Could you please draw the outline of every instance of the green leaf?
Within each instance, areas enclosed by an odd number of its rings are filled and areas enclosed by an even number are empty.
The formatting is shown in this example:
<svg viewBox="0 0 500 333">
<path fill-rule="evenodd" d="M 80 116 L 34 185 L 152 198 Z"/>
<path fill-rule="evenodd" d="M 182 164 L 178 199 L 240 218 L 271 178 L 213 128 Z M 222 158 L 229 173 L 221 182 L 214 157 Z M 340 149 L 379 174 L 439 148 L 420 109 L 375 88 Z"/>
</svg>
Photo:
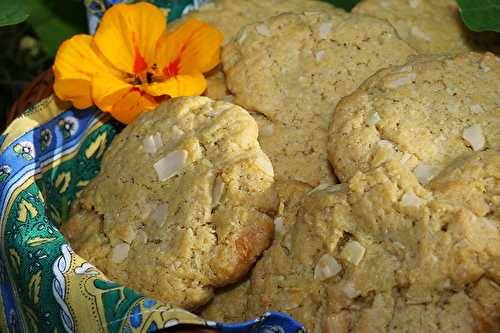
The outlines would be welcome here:
<svg viewBox="0 0 500 333">
<path fill-rule="evenodd" d="M 465 24 L 470 30 L 478 32 L 485 31 L 493 31 L 500 32 L 500 0 L 457 0 L 462 18 Z"/>
<path fill-rule="evenodd" d="M 336 6 L 337 7 L 350 11 L 355 5 L 361 1 L 362 0 L 325 0 L 328 2 Z"/>
<path fill-rule="evenodd" d="M 24 1 L 20 0 L 4 0 L 0 2 L 0 27 L 5 26 L 12 25 L 20 23 L 24 21 L 28 18 L 29 14 L 25 5 Z"/>
<path fill-rule="evenodd" d="M 55 56 L 57 49 L 61 42 L 76 34 L 87 32 L 86 14 L 84 5 L 79 0 L 25 0 L 31 10 L 31 14 L 28 21 L 31 24 L 39 39 L 40 44 L 44 51 L 51 57 Z"/>
</svg>

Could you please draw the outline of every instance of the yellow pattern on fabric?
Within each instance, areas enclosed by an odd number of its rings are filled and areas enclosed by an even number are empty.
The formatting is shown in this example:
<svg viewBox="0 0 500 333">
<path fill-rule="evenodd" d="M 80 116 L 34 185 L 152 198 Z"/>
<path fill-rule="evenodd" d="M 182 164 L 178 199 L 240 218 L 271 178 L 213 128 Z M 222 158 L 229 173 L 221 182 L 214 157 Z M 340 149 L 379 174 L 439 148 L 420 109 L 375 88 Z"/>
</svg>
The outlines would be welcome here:
<svg viewBox="0 0 500 333">
<path fill-rule="evenodd" d="M 47 122 L 63 112 L 71 106 L 66 102 L 62 102 L 52 95 L 51 95 L 34 106 L 32 110 L 27 112 L 14 120 L 3 133 L 6 137 L 5 140 L 0 147 L 0 152 L 4 151 L 6 147 L 10 145 L 15 139 L 27 132 L 42 124 Z"/>
</svg>

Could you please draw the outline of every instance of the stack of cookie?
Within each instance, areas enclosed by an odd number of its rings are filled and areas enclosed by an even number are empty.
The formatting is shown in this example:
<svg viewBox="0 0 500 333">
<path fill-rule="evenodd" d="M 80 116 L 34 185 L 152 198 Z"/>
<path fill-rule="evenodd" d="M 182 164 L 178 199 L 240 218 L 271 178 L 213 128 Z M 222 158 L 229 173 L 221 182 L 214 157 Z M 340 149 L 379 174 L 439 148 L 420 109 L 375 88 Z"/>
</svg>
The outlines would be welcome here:
<svg viewBox="0 0 500 333">
<path fill-rule="evenodd" d="M 221 66 L 211 73 L 206 95 L 218 101 L 203 97 L 175 99 L 140 117 L 120 134 L 104 158 L 102 172 L 84 191 L 75 205 L 75 215 L 63 229 L 76 251 L 114 279 L 165 301 L 197 311 L 208 319 L 219 321 L 244 321 L 270 310 L 287 312 L 306 325 L 309 332 L 491 332 L 500 330 L 500 58 L 485 51 L 497 36 L 473 35 L 462 26 L 453 0 L 364 0 L 349 14 L 314 0 L 233 1 L 219 0 L 187 15 L 218 25 L 225 35 Z"/>
</svg>

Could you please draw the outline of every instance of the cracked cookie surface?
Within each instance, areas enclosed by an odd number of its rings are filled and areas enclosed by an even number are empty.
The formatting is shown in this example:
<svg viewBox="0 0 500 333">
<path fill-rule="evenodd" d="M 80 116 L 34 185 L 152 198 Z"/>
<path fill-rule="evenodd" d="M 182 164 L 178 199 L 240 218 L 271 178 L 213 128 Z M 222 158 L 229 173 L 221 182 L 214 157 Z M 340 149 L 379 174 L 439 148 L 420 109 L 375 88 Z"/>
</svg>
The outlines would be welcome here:
<svg viewBox="0 0 500 333">
<path fill-rule="evenodd" d="M 500 58 L 490 53 L 481 54 L 472 52 L 453 57 L 417 57 L 401 67 L 394 67 L 382 70 L 362 84 L 353 94 L 342 99 L 337 106 L 330 126 L 329 143 L 329 159 L 339 179 L 345 181 L 359 171 L 366 171 L 388 160 L 396 160 L 413 170 L 423 184 L 427 183 L 453 160 L 462 154 L 469 152 L 500 148 Z"/>
<path fill-rule="evenodd" d="M 444 174 L 424 188 L 413 174 L 397 162 L 390 161 L 366 173 L 358 173 L 345 184 L 313 191 L 304 202 L 290 231 L 272 245 L 258 262 L 251 275 L 246 316 L 250 318 L 269 309 L 287 312 L 303 323 L 310 332 L 478 332 L 496 332 L 500 327 L 500 221 L 499 217 L 500 153 L 495 151 L 471 153 L 449 166 Z M 477 189 L 486 188 L 481 199 L 488 204 L 479 208 L 465 204 L 468 200 L 462 189 L 472 181 Z"/>
<path fill-rule="evenodd" d="M 378 70 L 393 64 L 403 64 L 415 51 L 398 37 L 393 27 L 386 22 L 372 17 L 357 15 L 330 15 L 322 13 L 307 13 L 303 14 L 283 14 L 243 28 L 235 39 L 226 45 L 222 53 L 222 60 L 228 86 L 238 104 L 249 110 L 263 114 L 269 123 L 269 134 L 260 138 L 263 149 L 272 160 L 278 178 L 298 180 L 315 186 L 321 182 L 331 182 L 335 180 L 328 162 L 326 151 L 328 126 L 335 106 L 341 97 L 350 93 L 369 76 Z"/>
<path fill-rule="evenodd" d="M 273 170 L 270 161 L 260 148 L 257 140 L 258 128 L 252 117 L 240 107 L 224 102 L 217 102 L 205 97 L 176 98 L 164 103 L 157 110 L 145 113 L 120 133 L 103 159 L 101 172 L 85 189 L 75 204 L 75 213 L 62 230 L 76 252 L 102 270 L 109 278 L 157 299 L 190 309 L 200 306 L 210 300 L 214 289 L 235 282 L 245 275 L 262 251 L 270 245 L 273 233 L 272 215 L 277 206 L 277 199 L 272 190 Z"/>
<path fill-rule="evenodd" d="M 455 0 L 363 0 L 352 9 L 354 13 L 370 15 L 387 20 L 395 27 L 402 39 L 406 41 L 420 53 L 426 54 L 447 53 L 456 54 L 469 51 L 484 51 L 499 44 L 500 38 L 494 33 L 472 33 L 463 23 Z"/>
</svg>

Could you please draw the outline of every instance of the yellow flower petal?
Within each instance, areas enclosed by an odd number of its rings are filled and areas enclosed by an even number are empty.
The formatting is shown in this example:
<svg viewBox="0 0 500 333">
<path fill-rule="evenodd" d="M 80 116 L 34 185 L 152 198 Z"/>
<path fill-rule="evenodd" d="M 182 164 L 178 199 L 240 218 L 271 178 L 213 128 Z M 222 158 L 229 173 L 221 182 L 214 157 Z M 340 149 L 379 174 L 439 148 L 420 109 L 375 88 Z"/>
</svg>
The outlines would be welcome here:
<svg viewBox="0 0 500 333">
<path fill-rule="evenodd" d="M 102 73 L 97 73 L 93 76 L 92 85 L 92 96 L 95 103 L 102 111 L 111 113 L 113 117 L 123 123 L 127 124 L 134 120 L 141 112 L 156 108 L 158 104 L 152 96 L 148 96 L 137 87 L 123 81 L 119 78 L 108 73 L 104 72 Z"/>
<path fill-rule="evenodd" d="M 67 100 L 71 101 L 76 108 L 80 109 L 84 109 L 90 107 L 93 103 L 91 96 L 91 90 L 90 81 L 86 80 L 78 79 L 66 79 L 60 80 L 55 80 L 53 87 L 54 91 L 58 97 L 62 100 Z"/>
<path fill-rule="evenodd" d="M 171 97 L 188 96 L 196 96 L 200 95 L 205 91 L 207 84 L 205 77 L 200 73 L 193 73 L 195 74 L 183 75 L 179 75 L 170 78 L 162 82 L 154 82 L 150 84 L 141 86 L 145 92 L 153 96 L 158 96 L 167 95 Z"/>
<path fill-rule="evenodd" d="M 156 45 L 159 39 L 166 31 L 166 19 L 163 13 L 156 7 L 150 4 L 143 2 L 135 4 L 119 4 L 112 7 L 105 13 L 95 35 L 95 43 L 104 56 L 119 69 L 128 73 L 140 73 L 153 64 L 155 53 Z"/>
<path fill-rule="evenodd" d="M 134 86 L 123 81 L 119 78 L 106 72 L 100 72 L 93 75 L 92 84 L 92 97 L 95 103 L 102 111 L 109 112 L 112 110 L 114 104 L 122 98 L 129 91 L 134 88 Z"/>
<path fill-rule="evenodd" d="M 106 63 L 96 52 L 95 46 L 93 44 L 91 35 L 81 35 L 76 35 L 62 43 L 57 52 L 53 68 L 55 78 L 54 91 L 59 98 L 72 101 L 75 107 L 80 108 L 85 108 L 92 105 L 90 83 L 92 78 L 92 74 L 99 71 L 104 72 L 108 71 L 116 74 L 116 70 Z"/>
<path fill-rule="evenodd" d="M 137 118 L 142 112 L 155 109 L 159 104 L 150 96 L 146 95 L 142 92 L 137 89 L 133 89 L 128 92 L 118 101 L 114 104 L 111 113 L 113 117 L 123 123 L 128 124 Z"/>
<path fill-rule="evenodd" d="M 162 36 L 158 43 L 156 54 L 156 63 L 164 72 L 167 77 L 172 75 L 198 72 L 203 73 L 208 71 L 215 67 L 220 61 L 220 48 L 223 38 L 222 34 L 219 30 L 212 26 L 194 19 L 190 19 L 180 26 L 172 33 L 167 36 Z"/>
</svg>

